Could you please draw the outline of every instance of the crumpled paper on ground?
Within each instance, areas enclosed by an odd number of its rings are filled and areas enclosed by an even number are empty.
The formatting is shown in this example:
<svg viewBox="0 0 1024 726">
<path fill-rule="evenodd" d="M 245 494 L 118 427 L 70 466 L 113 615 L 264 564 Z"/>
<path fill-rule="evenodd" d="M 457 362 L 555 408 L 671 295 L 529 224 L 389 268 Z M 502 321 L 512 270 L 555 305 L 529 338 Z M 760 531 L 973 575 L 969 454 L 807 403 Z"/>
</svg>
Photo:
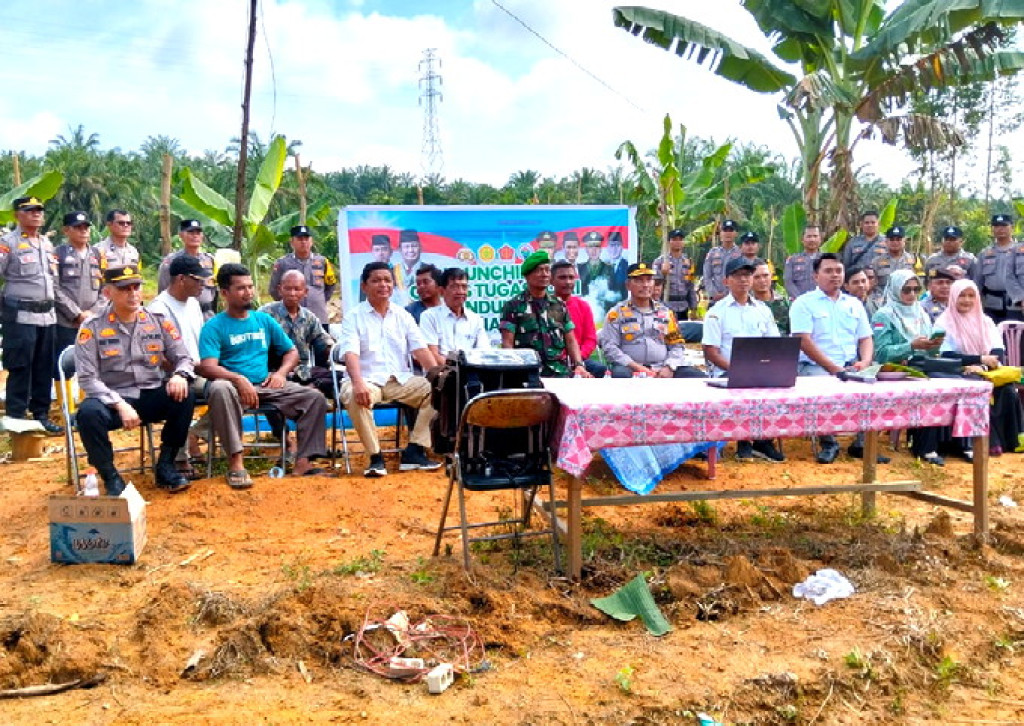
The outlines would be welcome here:
<svg viewBox="0 0 1024 726">
<path fill-rule="evenodd" d="M 849 597 L 856 591 L 853 584 L 839 572 L 832 569 L 823 569 L 818 571 L 793 587 L 793 597 L 808 599 L 820 606 L 831 600 Z"/>
</svg>

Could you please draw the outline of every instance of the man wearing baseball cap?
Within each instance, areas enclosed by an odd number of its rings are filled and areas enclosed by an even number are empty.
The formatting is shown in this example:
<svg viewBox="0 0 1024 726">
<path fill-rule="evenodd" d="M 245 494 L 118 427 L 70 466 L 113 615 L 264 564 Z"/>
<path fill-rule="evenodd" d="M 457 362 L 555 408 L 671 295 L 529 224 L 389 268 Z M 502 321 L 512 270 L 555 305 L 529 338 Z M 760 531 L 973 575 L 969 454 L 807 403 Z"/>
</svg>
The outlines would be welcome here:
<svg viewBox="0 0 1024 726">
<path fill-rule="evenodd" d="M 960 227 L 951 225 L 943 228 L 940 250 L 929 256 L 924 264 L 924 271 L 927 277 L 933 269 L 943 269 L 954 266 L 963 270 L 968 278 L 973 279 L 977 262 L 976 257 L 971 253 L 963 249 L 963 233 Z"/>
<path fill-rule="evenodd" d="M 67 242 L 57 246 L 54 251 L 57 262 L 57 275 L 55 291 L 55 303 L 57 322 L 55 333 L 55 361 L 67 346 L 73 345 L 80 325 L 95 314 L 107 303 L 100 293 L 103 283 L 103 271 L 106 267 L 105 259 L 97 247 L 90 246 L 91 222 L 87 214 L 81 210 L 64 214 L 62 230 Z"/>
<path fill-rule="evenodd" d="M 724 219 L 719 228 L 719 235 L 720 245 L 711 248 L 705 258 L 703 269 L 703 283 L 704 289 L 710 303 L 716 302 L 725 296 L 727 292 L 724 282 L 726 262 L 741 255 L 741 250 L 735 243 L 738 227 L 735 221 L 731 219 Z"/>
<path fill-rule="evenodd" d="M 629 265 L 627 272 L 628 299 L 615 305 L 608 313 L 599 335 L 600 346 L 606 360 L 610 365 L 612 378 L 629 378 L 635 375 L 664 378 L 702 377 L 699 371 L 685 365 L 683 338 L 674 313 L 663 303 L 653 298 L 655 269 L 643 263 Z"/>
<path fill-rule="evenodd" d="M 914 270 L 917 264 L 916 256 L 906 250 L 906 233 L 904 227 L 896 225 L 889 228 L 886 233 L 885 253 L 877 256 L 871 264 L 875 272 L 878 288 L 885 290 L 889 276 L 897 270 L 904 269 Z"/>
<path fill-rule="evenodd" d="M 999 213 L 991 217 L 992 244 L 979 254 L 974 279 L 981 292 L 984 313 L 993 319 L 996 323 L 1006 320 L 1023 320 L 1021 302 L 1024 298 L 1024 289 L 1021 278 L 1015 274 L 1017 265 L 1015 257 L 1020 258 L 1015 253 L 1018 245 L 1013 236 L 1013 218 L 1007 214 Z M 1024 276 L 1024 261 L 1019 272 Z"/>
<path fill-rule="evenodd" d="M 56 314 L 54 309 L 56 281 L 53 276 L 53 248 L 49 240 L 41 231 L 44 220 L 43 204 L 38 198 L 29 196 L 12 200 L 17 225 L 0 238 L 0 276 L 5 280 L 0 290 L 2 297 L 3 366 L 8 372 L 6 387 L 6 413 L 13 418 L 31 418 L 37 420 L 50 435 L 60 435 L 64 429 L 49 421 L 55 341 Z"/>
<path fill-rule="evenodd" d="M 194 400 L 190 387 L 195 378 L 194 364 L 173 321 L 142 306 L 142 277 L 137 267 L 107 268 L 104 274 L 105 292 L 111 303 L 101 314 L 84 322 L 78 333 L 75 358 L 79 384 L 86 396 L 77 413 L 78 430 L 90 462 L 103 480 L 107 494 L 117 496 L 124 490 L 125 483 L 116 467 L 109 432 L 119 428 L 131 430 L 145 423 L 164 421 L 160 451 L 155 467 L 156 485 L 166 491 L 175 492 L 188 488 L 190 481 L 175 468 L 175 459 L 185 443 L 193 412 Z M 171 366 L 169 378 L 163 368 L 165 360 Z"/>
<path fill-rule="evenodd" d="M 300 304 L 311 311 L 324 326 L 329 323 L 328 304 L 335 291 L 338 281 L 334 267 L 326 257 L 312 251 L 313 243 L 312 233 L 309 227 L 305 225 L 292 226 L 290 231 L 292 252 L 278 259 L 274 264 L 269 284 L 269 294 L 276 301 L 281 300 L 280 284 L 283 274 L 290 270 L 298 270 L 306 280 L 307 294 Z"/>
<path fill-rule="evenodd" d="M 718 377 L 726 375 L 730 366 L 733 341 L 736 337 L 780 337 L 779 331 L 770 308 L 750 295 L 754 272 L 763 262 L 759 259 L 751 261 L 745 257 L 729 260 L 726 266 L 725 284 L 730 292 L 709 309 L 705 319 L 703 349 L 713 376 Z M 736 457 L 739 461 L 753 461 L 757 459 L 773 462 L 781 462 L 786 459 L 770 439 L 753 441 L 738 441 Z"/>
<path fill-rule="evenodd" d="M 524 260 L 521 267 L 522 274 L 526 281 L 526 289 L 520 294 L 505 302 L 501 313 L 500 328 L 503 348 L 531 348 L 537 351 L 541 359 L 543 376 L 556 377 L 592 377 L 584 365 L 578 344 L 574 334 L 575 326 L 564 302 L 547 291 L 551 282 L 550 259 L 546 252 L 536 251 Z"/>
<path fill-rule="evenodd" d="M 202 266 L 210 271 L 211 275 L 206 281 L 203 289 L 198 299 L 205 319 L 211 318 L 216 312 L 218 297 L 218 290 L 217 285 L 212 276 L 214 271 L 215 263 L 214 256 L 208 252 L 202 250 L 204 235 L 201 223 L 194 219 L 183 219 L 179 225 L 179 237 L 184 248 L 168 255 L 161 261 L 158 272 L 158 291 L 161 292 L 167 288 L 170 283 L 170 263 L 178 256 L 187 255 L 197 259 Z"/>
</svg>

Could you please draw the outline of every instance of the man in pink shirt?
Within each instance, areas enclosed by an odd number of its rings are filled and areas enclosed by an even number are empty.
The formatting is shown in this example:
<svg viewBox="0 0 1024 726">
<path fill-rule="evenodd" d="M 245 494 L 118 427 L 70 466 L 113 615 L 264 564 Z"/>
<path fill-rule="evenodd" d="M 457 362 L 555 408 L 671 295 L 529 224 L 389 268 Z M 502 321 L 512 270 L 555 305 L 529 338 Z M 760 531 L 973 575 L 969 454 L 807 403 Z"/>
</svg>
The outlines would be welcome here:
<svg viewBox="0 0 1024 726">
<path fill-rule="evenodd" d="M 580 354 L 586 369 L 592 376 L 599 378 L 605 375 L 606 365 L 588 359 L 597 347 L 597 334 L 592 309 L 584 300 L 572 294 L 579 275 L 575 265 L 565 260 L 554 262 L 551 267 L 552 285 L 555 296 L 564 302 L 575 327 L 574 331 L 580 348 Z"/>
</svg>

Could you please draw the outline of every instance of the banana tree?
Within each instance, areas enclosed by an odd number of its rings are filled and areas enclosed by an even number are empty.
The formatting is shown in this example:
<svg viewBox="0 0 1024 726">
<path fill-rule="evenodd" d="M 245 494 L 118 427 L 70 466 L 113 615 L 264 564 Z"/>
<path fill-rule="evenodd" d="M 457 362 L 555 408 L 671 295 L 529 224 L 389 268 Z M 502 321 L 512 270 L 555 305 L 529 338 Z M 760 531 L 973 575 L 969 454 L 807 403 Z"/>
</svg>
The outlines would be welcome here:
<svg viewBox="0 0 1024 726">
<path fill-rule="evenodd" d="M 858 138 L 878 136 L 886 143 L 933 149 L 962 144 L 961 134 L 938 118 L 917 114 L 899 114 L 912 89 L 925 91 L 1012 74 L 1024 67 L 1024 53 L 998 49 L 1005 25 L 1020 23 L 1024 16 L 1024 0 L 907 0 L 886 13 L 886 0 L 740 0 L 743 6 L 774 44 L 770 58 L 709 27 L 678 15 L 639 6 L 613 8 L 613 24 L 747 89 L 780 95 L 779 114 L 790 126 L 800 150 L 803 169 L 804 204 L 812 220 L 823 221 L 825 231 L 853 227 L 856 208 L 852 156 Z M 821 168 L 827 158 L 829 162 L 829 208 L 822 213 L 819 201 Z M 800 76 L 790 73 L 783 64 L 797 64 Z M 866 125 L 855 139 L 854 119 Z"/>
<path fill-rule="evenodd" d="M 773 174 L 775 169 L 773 165 L 741 164 L 727 170 L 725 166 L 732 149 L 732 143 L 723 144 L 699 160 L 691 157 L 692 150 L 687 148 L 685 125 L 679 125 L 679 135 L 673 139 L 671 117 L 665 114 L 662 138 L 649 160 L 642 158 L 633 142 L 627 140 L 621 144 L 614 154 L 618 160 L 626 159 L 632 167 L 630 180 L 633 186 L 626 196 L 638 205 L 654 223 L 662 254 L 667 254 L 668 232 L 674 228 L 691 226 L 696 220 L 704 220 L 729 212 L 729 194 L 739 188 L 762 181 Z M 690 231 L 690 241 L 695 242 L 709 239 L 716 222 L 712 221 Z"/>
<path fill-rule="evenodd" d="M 44 202 L 54 197 L 62 185 L 64 178 L 59 171 L 49 171 L 24 182 L 3 194 L 0 194 L 0 224 L 7 224 L 15 221 L 15 215 L 13 209 L 13 200 L 25 196 L 33 196 Z"/>
</svg>

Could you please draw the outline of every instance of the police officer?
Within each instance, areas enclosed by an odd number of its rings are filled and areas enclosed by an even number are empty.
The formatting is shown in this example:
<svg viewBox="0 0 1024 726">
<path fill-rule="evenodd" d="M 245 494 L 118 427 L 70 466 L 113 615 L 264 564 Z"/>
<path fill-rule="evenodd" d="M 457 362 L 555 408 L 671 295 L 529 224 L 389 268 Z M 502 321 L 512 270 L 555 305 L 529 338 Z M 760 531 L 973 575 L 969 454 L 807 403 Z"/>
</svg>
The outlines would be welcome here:
<svg viewBox="0 0 1024 726">
<path fill-rule="evenodd" d="M 1010 258 L 1007 264 L 1005 282 L 1009 301 L 1007 319 L 1024 320 L 1022 308 L 1024 308 L 1024 243 L 1015 243 Z"/>
<path fill-rule="evenodd" d="M 789 256 L 785 262 L 783 277 L 785 290 L 791 301 L 803 293 L 813 290 L 816 286 L 813 270 L 813 263 L 820 253 L 821 241 L 820 229 L 815 225 L 809 225 L 804 228 L 802 239 L 803 251 Z"/>
<path fill-rule="evenodd" d="M 142 278 L 137 267 L 107 268 L 103 275 L 110 304 L 100 315 L 83 322 L 78 334 L 75 356 L 79 384 L 86 396 L 77 413 L 78 429 L 90 463 L 103 479 L 107 494 L 117 496 L 126 486 L 115 466 L 109 431 L 119 428 L 132 430 L 141 424 L 164 420 L 159 457 L 155 466 L 156 486 L 171 492 L 180 491 L 189 487 L 189 480 L 176 469 L 174 462 L 180 448 L 185 445 L 194 405 L 190 384 L 195 378 L 193 365 L 177 328 L 172 321 L 142 307 Z M 174 372 L 166 380 L 162 366 L 166 359 Z"/>
<path fill-rule="evenodd" d="M 884 240 L 879 232 L 879 216 L 877 211 L 869 210 L 862 214 L 860 220 L 860 233 L 847 242 L 843 250 L 842 261 L 845 269 L 870 267 L 875 258 L 885 253 L 886 249 Z"/>
<path fill-rule="evenodd" d="M 993 243 L 979 254 L 974 279 L 981 292 L 984 312 L 997 323 L 1009 319 L 1018 320 L 1022 319 L 1020 301 L 1024 294 L 1019 291 L 1015 301 L 1009 293 L 1011 285 L 1020 285 L 1016 278 L 1010 281 L 1011 265 L 1017 245 L 1013 238 L 1012 217 L 1007 214 L 996 214 L 991 217 L 991 229 L 993 237 Z"/>
<path fill-rule="evenodd" d="M 214 269 L 214 259 L 213 255 L 201 249 L 204 237 L 202 227 L 199 221 L 194 219 L 185 219 L 179 223 L 179 238 L 182 242 L 184 248 L 166 256 L 160 263 L 158 274 L 158 292 L 163 292 L 170 284 L 171 277 L 169 267 L 172 260 L 179 255 L 189 255 L 198 259 L 201 265 L 211 273 L 211 277 L 207 278 L 204 288 L 198 299 L 205 318 L 209 319 L 216 313 L 218 294 L 217 285 L 212 276 Z"/>
<path fill-rule="evenodd" d="M 55 289 L 53 248 L 46 236 L 41 233 L 44 217 L 42 202 L 35 197 L 19 197 L 12 202 L 18 225 L 0 238 L 0 275 L 5 279 L 2 288 L 3 365 L 8 371 L 6 390 L 6 415 L 15 418 L 26 418 L 26 408 L 50 435 L 60 435 L 64 429 L 49 421 L 54 354 L 56 317 L 54 309 Z"/>
<path fill-rule="evenodd" d="M 543 231 L 536 236 L 535 245 L 536 249 L 547 253 L 550 259 L 554 259 L 557 241 L 557 237 L 555 233 L 551 231 Z"/>
<path fill-rule="evenodd" d="M 601 259 L 601 255 L 604 238 L 598 231 L 592 231 L 585 234 L 583 240 L 588 257 L 586 262 L 578 266 L 581 286 L 581 296 L 585 297 L 591 294 L 591 284 L 601 280 L 605 280 L 605 289 L 601 291 L 601 298 L 597 301 L 606 310 L 622 298 L 613 290 L 614 284 L 614 271 L 610 265 Z"/>
<path fill-rule="evenodd" d="M 896 270 L 904 269 L 915 270 L 917 263 L 916 255 L 905 250 L 905 232 L 902 226 L 893 226 L 886 231 L 885 253 L 875 257 L 871 265 L 875 272 L 877 289 L 885 291 L 889 275 Z"/>
<path fill-rule="evenodd" d="M 55 301 L 57 324 L 55 331 L 55 358 L 68 346 L 74 344 L 79 326 L 97 312 L 107 302 L 101 297 L 102 277 L 106 264 L 105 259 L 99 248 L 90 246 L 91 221 L 85 212 L 79 211 L 65 214 L 63 220 L 63 233 L 68 241 L 56 247 L 54 252 L 57 263 L 57 278 L 55 292 Z"/>
<path fill-rule="evenodd" d="M 667 255 L 659 256 L 651 265 L 656 275 L 660 275 L 663 280 L 667 280 L 667 294 L 663 297 L 655 295 L 655 300 L 662 300 L 675 315 L 678 321 L 684 321 L 690 318 L 690 312 L 697 308 L 697 292 L 693 277 L 694 270 L 691 260 L 685 253 L 685 232 L 681 229 L 674 229 L 669 232 L 668 240 L 669 250 Z"/>
<path fill-rule="evenodd" d="M 963 270 L 968 278 L 975 278 L 977 261 L 975 256 L 970 252 L 963 250 L 963 234 L 960 228 L 956 226 L 946 226 L 943 231 L 941 250 L 929 256 L 924 263 L 924 271 L 927 276 L 933 270 L 955 266 Z"/>
<path fill-rule="evenodd" d="M 921 306 L 928 314 L 933 324 L 946 309 L 948 305 L 951 286 L 956 277 L 954 272 L 948 267 L 933 267 L 928 274 L 928 291 L 922 298 L 920 302 Z M 954 266 L 953 270 L 959 269 Z M 964 273 L 960 272 L 961 278 Z"/>
<path fill-rule="evenodd" d="M 114 267 L 130 266 L 137 267 L 141 265 L 140 253 L 137 248 L 128 241 L 133 231 L 133 221 L 130 214 L 126 211 L 121 209 L 114 209 L 107 213 L 105 219 L 109 235 L 96 245 L 109 266 Z"/>
<path fill-rule="evenodd" d="M 724 297 L 727 292 L 724 284 L 725 266 L 728 261 L 741 256 L 741 250 L 735 244 L 737 225 L 734 220 L 726 219 L 721 224 L 719 234 L 721 245 L 712 247 L 705 258 L 703 269 L 703 286 L 710 302 L 713 303 Z"/>
<path fill-rule="evenodd" d="M 629 298 L 613 307 L 607 315 L 599 336 L 599 342 L 606 361 L 610 364 L 612 378 L 628 378 L 636 374 L 665 378 L 674 377 L 678 378 L 703 376 L 700 372 L 684 364 L 684 341 L 674 314 L 668 307 L 653 298 L 655 270 L 643 263 L 629 265 L 627 272 L 627 286 Z"/>
<path fill-rule="evenodd" d="M 325 325 L 329 323 L 328 303 L 333 295 L 338 282 L 334 267 L 326 257 L 312 251 L 312 233 L 306 225 L 297 225 L 290 229 L 292 252 L 280 258 L 275 262 L 269 284 L 269 294 L 275 300 L 281 300 L 279 285 L 285 272 L 295 270 L 301 272 L 306 280 L 307 295 L 300 305 L 307 308 Z"/>
</svg>

